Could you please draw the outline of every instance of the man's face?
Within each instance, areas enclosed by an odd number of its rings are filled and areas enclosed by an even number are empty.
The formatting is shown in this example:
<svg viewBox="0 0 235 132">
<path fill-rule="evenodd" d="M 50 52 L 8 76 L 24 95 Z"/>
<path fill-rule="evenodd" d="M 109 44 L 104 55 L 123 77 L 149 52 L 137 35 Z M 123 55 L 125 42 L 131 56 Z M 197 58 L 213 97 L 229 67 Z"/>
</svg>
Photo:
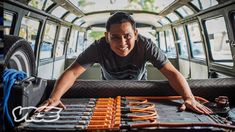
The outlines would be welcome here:
<svg viewBox="0 0 235 132">
<path fill-rule="evenodd" d="M 107 40 L 110 45 L 112 51 L 116 53 L 118 55 L 122 57 L 124 57 L 128 55 L 132 50 L 134 48 L 135 42 L 135 41 L 137 38 L 138 31 L 133 29 L 131 23 L 129 22 L 123 22 L 125 23 L 116 24 L 112 24 L 110 28 L 110 31 L 105 33 L 106 40 Z"/>
</svg>

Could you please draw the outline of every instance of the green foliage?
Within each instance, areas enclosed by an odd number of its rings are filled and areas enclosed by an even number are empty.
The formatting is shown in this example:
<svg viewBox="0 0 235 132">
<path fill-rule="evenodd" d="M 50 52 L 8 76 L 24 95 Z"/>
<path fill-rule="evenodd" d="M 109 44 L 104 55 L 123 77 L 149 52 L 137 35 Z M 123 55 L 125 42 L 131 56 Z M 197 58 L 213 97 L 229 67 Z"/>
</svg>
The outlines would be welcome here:
<svg viewBox="0 0 235 132">
<path fill-rule="evenodd" d="M 31 0 L 30 2 L 31 6 L 36 7 L 34 8 L 38 8 L 39 2 L 36 0 Z"/>
<path fill-rule="evenodd" d="M 89 33 L 89 37 L 93 39 L 93 40 L 97 40 L 104 36 L 104 32 L 98 31 L 91 31 L 93 32 Z"/>
<path fill-rule="evenodd" d="M 84 0 L 79 0 L 78 3 L 78 4 L 80 7 L 84 7 L 86 5 L 86 1 Z"/>
<path fill-rule="evenodd" d="M 155 11 L 156 10 L 154 6 L 154 4 L 155 0 L 144 0 L 144 4 L 142 6 L 143 10 L 148 11 Z"/>
<path fill-rule="evenodd" d="M 157 9 L 157 8 L 154 4 L 156 0 L 129 0 L 128 2 L 130 3 L 124 8 L 127 9 L 134 9 L 147 11 L 151 11 L 155 12 Z M 87 7 L 94 4 L 96 2 L 94 2 L 87 0 L 78 0 L 78 3 L 79 7 Z M 115 2 L 112 3 L 115 5 Z"/>
<path fill-rule="evenodd" d="M 129 3 L 127 7 L 125 8 L 128 9 L 134 9 L 146 11 L 151 11 L 155 12 L 157 10 L 157 6 L 156 8 L 154 4 L 155 2 L 155 0 L 129 0 Z"/>
</svg>

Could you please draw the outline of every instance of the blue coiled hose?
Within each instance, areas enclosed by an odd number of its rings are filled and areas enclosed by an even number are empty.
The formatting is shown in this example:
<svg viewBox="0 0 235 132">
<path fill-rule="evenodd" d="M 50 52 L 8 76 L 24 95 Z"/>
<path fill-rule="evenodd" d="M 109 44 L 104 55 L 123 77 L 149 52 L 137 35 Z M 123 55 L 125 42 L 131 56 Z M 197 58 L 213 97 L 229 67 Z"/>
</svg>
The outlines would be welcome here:
<svg viewBox="0 0 235 132">
<path fill-rule="evenodd" d="M 0 104 L 0 108 L 1 106 L 3 110 L 3 113 L 1 115 L 1 123 L 3 127 L 3 129 L 5 129 L 5 125 L 4 121 L 5 122 L 4 118 L 5 116 L 8 122 L 9 122 L 12 127 L 14 127 L 14 122 L 12 120 L 8 110 L 8 100 L 10 96 L 10 93 L 11 89 L 15 82 L 16 81 L 22 80 L 26 78 L 27 77 L 26 73 L 22 71 L 18 71 L 14 69 L 6 69 L 5 71 L 4 69 L 3 76 L 3 97 Z"/>
</svg>

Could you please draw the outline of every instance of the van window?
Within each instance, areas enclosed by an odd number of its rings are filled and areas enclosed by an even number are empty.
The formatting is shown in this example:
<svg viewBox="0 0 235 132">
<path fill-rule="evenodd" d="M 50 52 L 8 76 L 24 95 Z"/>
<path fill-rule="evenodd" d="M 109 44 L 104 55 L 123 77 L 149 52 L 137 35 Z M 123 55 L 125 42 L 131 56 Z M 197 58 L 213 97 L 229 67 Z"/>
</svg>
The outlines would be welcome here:
<svg viewBox="0 0 235 132">
<path fill-rule="evenodd" d="M 144 36 L 149 39 L 151 39 L 152 42 L 156 43 L 157 38 L 156 37 L 156 30 L 154 30 L 150 28 L 136 28 L 138 29 L 138 33 Z"/>
<path fill-rule="evenodd" d="M 65 44 L 67 32 L 68 32 L 68 28 L 63 26 L 62 26 L 60 30 L 58 41 L 56 46 L 55 57 L 59 57 L 63 55 L 64 53 Z"/>
<path fill-rule="evenodd" d="M 186 40 L 183 26 L 180 26 L 175 28 L 176 36 L 176 43 L 179 49 L 179 53 L 180 57 L 184 58 L 188 58 L 188 50 Z"/>
<path fill-rule="evenodd" d="M 173 35 L 171 29 L 167 29 L 167 30 L 159 32 L 159 36 L 160 42 L 159 46 L 162 51 L 166 53 L 164 54 L 166 54 L 168 58 L 176 58 L 176 49 L 175 47 Z"/>
<path fill-rule="evenodd" d="M 180 19 L 178 17 L 175 13 L 171 13 L 166 16 L 173 22 Z"/>
<path fill-rule="evenodd" d="M 13 18 L 14 14 L 9 12 L 4 11 L 4 24 L 3 22 L 4 26 L 4 34 L 9 35 L 10 33 L 13 21 Z"/>
<path fill-rule="evenodd" d="M 32 0 L 27 4 L 35 8 L 42 10 L 44 2 L 46 1 L 44 0 Z"/>
<path fill-rule="evenodd" d="M 78 54 L 82 53 L 85 49 L 84 40 L 84 32 L 79 32 L 78 44 L 77 51 Z"/>
<path fill-rule="evenodd" d="M 72 31 L 70 37 L 69 43 L 67 51 L 67 58 L 75 58 L 77 56 L 76 51 L 77 44 L 78 38 L 78 30 L 72 29 Z"/>
<path fill-rule="evenodd" d="M 163 18 L 160 19 L 159 22 L 164 25 L 170 24 L 170 21 L 163 17 Z"/>
<path fill-rule="evenodd" d="M 194 13 L 190 8 L 186 6 L 183 6 L 175 10 L 184 18 L 190 15 L 194 14 Z"/>
<path fill-rule="evenodd" d="M 65 18 L 66 21 L 71 22 L 77 17 L 75 14 L 71 13 L 69 13 Z"/>
<path fill-rule="evenodd" d="M 193 0 L 191 3 L 196 6 L 199 10 L 203 10 L 216 5 L 219 3 L 215 0 Z"/>
<path fill-rule="evenodd" d="M 164 52 L 166 52 L 166 42 L 165 38 L 164 31 L 160 32 L 159 33 L 160 45 L 159 43 L 160 49 Z"/>
<path fill-rule="evenodd" d="M 166 41 L 167 45 L 167 48 L 166 53 L 168 58 L 176 58 L 176 50 L 174 40 L 173 34 L 171 29 L 167 29 L 165 32 Z"/>
<path fill-rule="evenodd" d="M 87 39 L 86 48 L 85 49 L 90 45 L 96 40 L 98 40 L 103 37 L 104 37 L 104 31 L 100 31 L 88 30 L 87 32 L 88 36 L 87 34 Z"/>
<path fill-rule="evenodd" d="M 51 6 L 53 4 L 52 0 L 46 0 L 46 4 L 45 5 L 44 10 L 48 10 L 46 9 Z"/>
<path fill-rule="evenodd" d="M 23 17 L 22 22 L 21 20 L 21 25 L 20 29 L 19 36 L 25 39 L 30 42 L 31 46 L 34 51 L 35 47 L 35 44 L 38 33 L 39 25 L 40 24 L 39 20 L 27 17 Z"/>
<path fill-rule="evenodd" d="M 40 51 L 40 57 L 39 57 L 40 59 L 51 58 L 53 57 L 53 48 L 55 40 L 56 33 L 57 29 L 57 26 L 55 24 L 51 23 L 47 23 L 45 27 L 44 33 L 43 40 L 41 44 Z"/>
<path fill-rule="evenodd" d="M 216 62 L 223 60 L 231 61 L 232 59 L 231 51 L 229 43 L 226 43 L 226 40 L 228 40 L 228 35 L 224 18 L 222 17 L 217 17 L 219 18 L 209 19 L 211 20 L 206 20 L 205 23 L 207 34 L 207 36 L 209 40 L 209 47 L 212 57 L 212 59 Z M 229 63 L 222 63 L 225 65 L 232 65 Z"/>
<path fill-rule="evenodd" d="M 188 24 L 186 27 L 187 27 L 189 36 L 189 40 L 191 49 L 192 58 L 203 60 L 205 60 L 205 54 L 202 41 L 201 37 L 200 33 L 201 35 L 198 23 L 195 22 L 195 23 Z"/>
<path fill-rule="evenodd" d="M 59 18 L 60 18 L 68 11 L 66 9 L 60 6 L 56 7 L 51 13 L 53 15 Z"/>
</svg>

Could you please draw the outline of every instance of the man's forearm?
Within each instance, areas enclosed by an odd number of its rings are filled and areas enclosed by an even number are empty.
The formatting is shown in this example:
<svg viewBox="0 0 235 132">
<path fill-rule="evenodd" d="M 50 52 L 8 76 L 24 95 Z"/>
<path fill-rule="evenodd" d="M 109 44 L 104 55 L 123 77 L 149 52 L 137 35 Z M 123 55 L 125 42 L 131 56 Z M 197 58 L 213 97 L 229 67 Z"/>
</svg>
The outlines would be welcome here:
<svg viewBox="0 0 235 132">
<path fill-rule="evenodd" d="M 59 100 L 68 89 L 72 86 L 75 81 L 86 69 L 84 68 L 79 64 L 75 61 L 59 78 L 55 85 L 55 86 L 51 95 L 50 98 L 54 100 Z"/>
<path fill-rule="evenodd" d="M 176 69 L 175 68 L 171 63 L 166 63 L 168 64 L 165 64 L 163 68 L 160 70 L 165 76 L 168 80 L 171 86 L 176 92 L 182 96 L 184 100 L 188 99 L 189 98 L 195 99 L 194 98 L 190 88 L 189 87 L 188 83 L 187 82 L 181 73 Z"/>
<path fill-rule="evenodd" d="M 185 78 L 183 76 L 179 71 L 175 69 L 173 65 L 169 63 L 166 63 L 163 68 L 159 70 L 166 76 L 167 80 L 168 79 L 170 84 L 178 94 L 180 94 L 184 100 L 184 102 L 182 106 L 180 108 L 181 111 L 186 110 L 184 109 L 188 108 L 198 113 L 205 114 L 210 114 L 214 112 L 210 110 L 210 109 L 202 105 L 196 101 L 187 82 Z"/>
<path fill-rule="evenodd" d="M 174 73 L 169 77 L 168 78 L 170 84 L 178 94 L 180 94 L 184 100 L 185 100 L 189 98 L 194 99 L 194 97 L 188 84 L 186 80 L 182 75 L 181 73 Z"/>
<path fill-rule="evenodd" d="M 63 95 L 73 84 L 77 77 L 70 71 L 65 71 L 67 72 L 64 72 L 56 82 L 52 93 L 50 97 L 50 98 L 55 100 L 59 100 Z"/>
</svg>

